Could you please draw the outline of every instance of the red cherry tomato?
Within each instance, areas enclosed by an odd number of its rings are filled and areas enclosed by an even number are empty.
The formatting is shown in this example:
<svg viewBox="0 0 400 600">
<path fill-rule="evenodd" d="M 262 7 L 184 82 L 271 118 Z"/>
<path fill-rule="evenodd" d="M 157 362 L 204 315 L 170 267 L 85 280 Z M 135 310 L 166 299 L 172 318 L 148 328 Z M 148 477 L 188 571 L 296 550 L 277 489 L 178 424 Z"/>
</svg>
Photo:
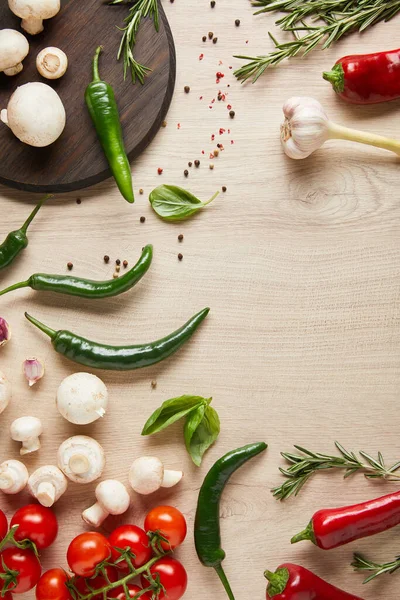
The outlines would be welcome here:
<svg viewBox="0 0 400 600">
<path fill-rule="evenodd" d="M 59 568 L 55 568 L 49 570 L 42 575 L 36 587 L 36 600 L 72 600 L 72 596 L 66 585 L 69 578 L 63 569 Z"/>
<path fill-rule="evenodd" d="M 186 536 L 187 530 L 187 526 L 185 518 L 179 510 L 170 506 L 158 506 L 149 512 L 146 516 L 144 526 L 146 532 L 150 531 L 154 532 L 159 531 L 168 541 L 168 543 L 164 542 L 161 543 L 162 548 L 167 551 L 175 548 L 183 542 Z"/>
<path fill-rule="evenodd" d="M 58 524 L 55 516 L 51 509 L 38 504 L 31 504 L 18 509 L 12 518 L 10 525 L 11 527 L 18 525 L 15 535 L 17 541 L 28 539 L 35 543 L 38 550 L 48 548 L 56 539 L 58 532 Z"/>
<path fill-rule="evenodd" d="M 38 583 L 41 573 L 41 566 L 39 561 L 32 550 L 28 549 L 23 550 L 13 547 L 9 547 L 2 551 L 0 555 L 0 573 L 7 573 L 7 569 L 18 572 L 16 579 L 16 585 L 11 581 L 7 586 L 7 579 L 3 579 L 2 582 L 6 590 L 15 593 L 24 593 L 32 589 Z"/>
<path fill-rule="evenodd" d="M 125 600 L 126 596 L 125 592 L 122 586 L 108 592 L 107 597 L 118 600 Z M 136 585 L 132 584 L 127 584 L 127 588 L 129 592 L 129 597 L 134 598 L 138 593 L 142 592 L 142 588 Z M 140 596 L 139 600 L 151 600 L 151 594 L 145 593 Z"/>
<path fill-rule="evenodd" d="M 150 569 L 151 574 L 154 575 L 158 574 L 160 584 L 164 587 L 165 592 L 161 591 L 158 597 L 158 600 L 179 600 L 185 593 L 187 586 L 187 574 L 185 569 L 181 563 L 175 559 L 168 557 L 164 557 L 155 563 Z M 150 582 L 142 575 L 141 580 L 143 587 L 148 587 Z"/>
<path fill-rule="evenodd" d="M 8 531 L 8 522 L 6 517 L 3 511 L 0 510 L 0 540 L 4 539 Z"/>
<path fill-rule="evenodd" d="M 117 528 L 111 533 L 108 539 L 111 546 L 112 558 L 114 563 L 120 556 L 120 553 L 114 548 L 120 548 L 122 549 L 129 548 L 136 558 L 131 558 L 134 567 L 139 568 L 145 564 L 151 559 L 152 551 L 149 545 L 149 539 L 144 530 L 134 525 L 125 525 Z M 129 573 L 129 567 L 126 561 L 122 561 L 116 565 L 119 571 Z"/>
<path fill-rule="evenodd" d="M 77 578 L 75 581 L 75 586 L 81 595 L 87 595 L 91 593 L 91 589 L 96 591 L 108 586 L 108 581 L 104 575 L 100 574 L 95 577 L 85 580 L 84 578 Z M 112 566 L 107 565 L 105 569 L 108 578 L 111 583 L 117 582 L 119 578 L 117 570 Z M 93 600 L 103 600 L 103 595 L 101 592 L 100 594 L 93 596 Z M 110 592 L 108 592 L 106 597 L 109 597 Z"/>
<path fill-rule="evenodd" d="M 110 557 L 111 553 L 110 545 L 106 537 L 100 533 L 96 532 L 86 532 L 75 537 L 70 544 L 67 551 L 67 561 L 72 572 L 78 576 L 87 577 L 91 577 L 94 575 L 97 565 Z"/>
</svg>

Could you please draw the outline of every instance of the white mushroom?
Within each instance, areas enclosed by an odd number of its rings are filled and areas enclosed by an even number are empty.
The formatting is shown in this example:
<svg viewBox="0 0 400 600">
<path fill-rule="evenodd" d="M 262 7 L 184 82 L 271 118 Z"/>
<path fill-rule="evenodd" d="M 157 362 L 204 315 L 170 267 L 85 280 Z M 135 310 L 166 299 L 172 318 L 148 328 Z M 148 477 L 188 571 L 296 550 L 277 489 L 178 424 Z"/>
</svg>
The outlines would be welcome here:
<svg viewBox="0 0 400 600">
<path fill-rule="evenodd" d="M 108 403 L 108 392 L 107 388 L 101 379 L 94 375 L 89 373 L 78 372 L 65 378 L 60 385 L 58 389 L 56 402 L 59 411 L 64 418 L 74 424 L 81 425 L 92 423 L 105 415 Z"/>
<path fill-rule="evenodd" d="M 0 374 L 0 414 L 6 409 L 9 403 L 11 398 L 12 392 L 11 384 L 6 377 L 1 371 Z"/>
<path fill-rule="evenodd" d="M 43 31 L 43 20 L 52 18 L 60 11 L 60 0 L 8 0 L 9 7 L 14 14 L 22 19 L 21 25 L 24 30 L 31 35 L 35 35 Z"/>
<path fill-rule="evenodd" d="M 22 71 L 23 67 L 22 62 L 29 52 L 29 44 L 25 36 L 16 30 L 10 29 L 0 30 L 0 72 L 4 72 L 5 75 L 12 76 Z"/>
<path fill-rule="evenodd" d="M 0 115 L 1 121 L 9 126 L 14 135 L 22 142 L 35 147 L 45 147 L 55 142 L 60 136 L 65 128 L 66 114 L 62 101 L 56 91 L 46 84 L 38 82 L 31 82 L 18 87 L 11 97 L 8 104 L 7 109 L 2 109 Z"/>
<path fill-rule="evenodd" d="M 67 480 L 64 475 L 56 466 L 51 465 L 47 465 L 39 468 L 31 474 L 28 480 L 28 488 L 30 493 L 45 507 L 51 507 L 65 492 L 67 488 Z"/>
<path fill-rule="evenodd" d="M 22 446 L 19 452 L 22 456 L 39 450 L 41 445 L 40 442 L 39 437 L 43 432 L 43 428 L 40 419 L 30 416 L 24 416 L 13 421 L 10 427 L 10 432 L 11 438 L 15 441 L 22 442 Z"/>
<path fill-rule="evenodd" d="M 56 47 L 48 47 L 44 49 L 37 55 L 36 64 L 39 74 L 48 79 L 53 80 L 62 77 L 66 72 L 68 65 L 68 59 L 66 54 L 60 49 Z"/>
<path fill-rule="evenodd" d="M 120 482 L 116 480 L 105 480 L 97 485 L 95 492 L 97 502 L 89 508 L 82 512 L 82 516 L 83 520 L 90 525 L 96 527 L 100 527 L 103 522 L 109 515 L 120 515 L 126 512 L 130 505 L 130 496 L 125 486 Z"/>
<path fill-rule="evenodd" d="M 92 438 L 87 436 L 79 435 L 68 438 L 63 442 L 59 448 L 57 456 L 59 467 L 68 478 L 76 483 L 85 484 L 89 483 L 97 479 L 101 476 L 105 466 L 105 458 L 104 451 L 100 444 Z"/>
<path fill-rule="evenodd" d="M 15 460 L 9 460 L 0 464 L 0 490 L 7 494 L 16 494 L 23 490 L 26 486 L 29 478 L 28 470 L 22 462 Z"/>
<path fill-rule="evenodd" d="M 129 472 L 129 482 L 133 489 L 138 493 L 144 495 L 150 494 L 156 491 L 161 487 L 168 488 L 175 486 L 183 478 L 183 471 L 168 470 L 164 469 L 163 463 L 157 457 L 142 457 L 135 460 L 132 465 Z"/>
</svg>

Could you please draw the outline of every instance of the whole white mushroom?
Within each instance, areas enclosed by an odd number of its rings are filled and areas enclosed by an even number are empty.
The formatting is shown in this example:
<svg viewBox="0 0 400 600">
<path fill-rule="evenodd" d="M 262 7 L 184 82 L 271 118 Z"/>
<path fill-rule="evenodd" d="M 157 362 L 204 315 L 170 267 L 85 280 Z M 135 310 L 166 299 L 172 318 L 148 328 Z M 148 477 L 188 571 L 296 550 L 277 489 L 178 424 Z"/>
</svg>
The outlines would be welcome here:
<svg viewBox="0 0 400 600">
<path fill-rule="evenodd" d="M 97 502 L 87 509 L 83 511 L 82 516 L 83 520 L 90 525 L 96 527 L 100 527 L 104 520 L 110 515 L 120 515 L 126 512 L 130 505 L 130 496 L 125 486 L 117 480 L 105 480 L 98 484 L 95 491 Z"/>
<path fill-rule="evenodd" d="M 56 91 L 46 84 L 38 82 L 31 82 L 18 87 L 11 97 L 6 109 L 1 110 L 0 119 L 9 126 L 14 135 L 22 142 L 35 147 L 45 147 L 55 142 L 60 136 L 65 128 L 66 114 L 62 101 Z"/>
<path fill-rule="evenodd" d="M 8 0 L 9 8 L 14 14 L 22 19 L 21 25 L 24 30 L 31 35 L 35 35 L 43 31 L 43 20 L 53 18 L 60 10 L 60 0 Z"/>
<path fill-rule="evenodd" d="M 61 444 L 58 450 L 57 457 L 59 467 L 67 477 L 75 483 L 84 484 L 90 483 L 101 476 L 105 466 L 105 455 L 102 446 L 94 439 L 88 436 L 79 435 L 70 437 Z"/>
<path fill-rule="evenodd" d="M 183 475 L 183 471 L 169 470 L 165 469 L 163 464 L 159 458 L 155 457 L 144 456 L 135 460 L 132 464 L 129 473 L 129 481 L 131 486 L 138 494 L 145 495 L 151 494 L 161 488 L 169 488 L 174 486 L 181 481 Z"/>
<path fill-rule="evenodd" d="M 50 465 L 46 465 L 39 468 L 31 474 L 28 480 L 28 488 L 30 493 L 45 507 L 50 507 L 64 494 L 67 489 L 67 480 L 63 473 L 56 466 Z"/>
<path fill-rule="evenodd" d="M 12 29 L 2 29 L 0 32 L 0 72 L 4 72 L 5 75 L 12 76 L 22 71 L 23 67 L 22 62 L 29 53 L 29 45 L 28 41 L 24 35 L 17 31 Z"/>
<path fill-rule="evenodd" d="M 38 53 L 36 61 L 36 66 L 39 73 L 44 77 L 51 80 L 58 79 L 64 75 L 68 66 L 68 59 L 66 54 L 60 49 L 56 47 L 46 47 Z"/>
<path fill-rule="evenodd" d="M 11 398 L 12 392 L 11 384 L 4 374 L 0 371 L 0 414 L 6 409 L 9 403 Z"/>
<path fill-rule="evenodd" d="M 27 484 L 29 476 L 26 466 L 20 461 L 11 459 L 0 464 L 0 490 L 6 494 L 17 494 L 25 488 Z"/>
<path fill-rule="evenodd" d="M 66 377 L 62 382 L 58 388 L 56 401 L 58 409 L 62 416 L 71 423 L 79 425 L 85 425 L 93 422 L 105 415 L 108 403 L 108 392 L 107 388 L 101 379 L 94 375 L 89 373 L 79 372 Z"/>
<path fill-rule="evenodd" d="M 39 450 L 41 445 L 39 437 L 43 432 L 43 427 L 40 419 L 32 416 L 25 416 L 17 419 L 12 422 L 10 428 L 10 433 L 12 440 L 23 443 L 19 451 L 22 456 Z"/>
</svg>

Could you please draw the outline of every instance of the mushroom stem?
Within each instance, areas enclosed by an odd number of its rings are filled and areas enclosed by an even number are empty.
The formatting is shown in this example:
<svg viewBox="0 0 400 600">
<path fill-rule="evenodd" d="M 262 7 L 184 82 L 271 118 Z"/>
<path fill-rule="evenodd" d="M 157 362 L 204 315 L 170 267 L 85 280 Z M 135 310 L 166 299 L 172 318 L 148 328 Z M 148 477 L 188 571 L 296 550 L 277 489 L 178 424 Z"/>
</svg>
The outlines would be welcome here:
<svg viewBox="0 0 400 600">
<path fill-rule="evenodd" d="M 21 456 L 34 452 L 40 449 L 41 445 L 39 438 L 39 437 L 35 438 L 31 438 L 23 442 L 20 451 Z"/>
<path fill-rule="evenodd" d="M 90 470 L 90 463 L 88 457 L 82 454 L 76 454 L 72 455 L 69 461 L 69 467 L 72 472 L 78 475 L 82 475 L 86 473 Z"/>
<path fill-rule="evenodd" d="M 5 125 L 9 126 L 8 120 L 7 109 L 2 109 L 0 112 L 0 119 Z"/>
<path fill-rule="evenodd" d="M 55 486 L 50 482 L 41 482 L 37 488 L 36 497 L 39 502 L 46 507 L 50 507 L 54 505 L 56 493 Z"/>
<path fill-rule="evenodd" d="M 102 505 L 97 501 L 93 506 L 83 511 L 82 516 L 83 520 L 88 524 L 95 527 L 100 527 L 104 520 L 108 517 L 110 513 L 102 507 Z"/>
<path fill-rule="evenodd" d="M 166 488 L 170 488 L 176 485 L 181 480 L 183 476 L 183 472 L 181 471 L 169 470 L 165 469 L 164 472 L 163 481 L 162 479 L 161 487 Z"/>
<path fill-rule="evenodd" d="M 3 73 L 7 76 L 13 76 L 19 73 L 23 70 L 23 66 L 22 61 L 14 66 L 4 70 Z"/>
<path fill-rule="evenodd" d="M 31 35 L 35 35 L 43 31 L 44 27 L 43 26 L 43 19 L 36 17 L 30 16 L 30 17 L 22 19 L 21 25 L 24 30 Z"/>
</svg>

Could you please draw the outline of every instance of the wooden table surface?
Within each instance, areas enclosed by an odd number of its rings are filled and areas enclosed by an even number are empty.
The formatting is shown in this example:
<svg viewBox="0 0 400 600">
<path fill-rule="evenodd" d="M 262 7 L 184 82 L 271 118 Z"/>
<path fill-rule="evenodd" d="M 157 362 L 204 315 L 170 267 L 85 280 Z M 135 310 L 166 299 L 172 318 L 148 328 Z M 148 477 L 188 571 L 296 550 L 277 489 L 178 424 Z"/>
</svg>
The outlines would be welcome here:
<svg viewBox="0 0 400 600">
<path fill-rule="evenodd" d="M 24 290 L 2 298 L 0 312 L 13 326 L 13 340 L 1 350 L 1 368 L 13 383 L 13 402 L 1 416 L 0 459 L 18 458 L 18 445 L 10 440 L 8 430 L 11 420 L 28 413 L 42 418 L 45 427 L 42 449 L 25 460 L 29 469 L 55 461 L 56 448 L 68 436 L 79 433 L 93 435 L 103 444 L 108 458 L 105 476 L 127 481 L 128 464 L 141 454 L 158 454 L 169 467 L 185 469 L 185 478 L 178 488 L 145 499 L 136 495 L 127 519 L 140 523 L 146 509 L 161 502 L 173 503 L 185 513 L 190 528 L 186 543 L 177 553 L 187 568 L 190 578 L 187 599 L 225 598 L 215 574 L 199 565 L 193 546 L 192 532 L 198 489 L 210 465 L 226 451 L 252 441 L 267 440 L 270 450 L 234 476 L 223 498 L 221 509 L 225 566 L 238 600 L 265 597 L 263 571 L 287 560 L 298 562 L 366 600 L 397 600 L 400 574 L 364 586 L 349 564 L 356 549 L 377 560 L 389 560 L 399 553 L 398 530 L 326 553 L 304 543 L 290 547 L 290 536 L 304 527 L 315 509 L 365 500 L 398 489 L 395 483 L 367 482 L 360 474 L 344 483 L 339 473 L 320 475 L 295 499 L 282 504 L 272 498 L 269 489 L 280 482 L 281 453 L 297 443 L 322 452 L 331 452 L 336 439 L 351 450 L 382 451 L 389 462 L 400 459 L 398 412 L 400 389 L 400 234 L 399 163 L 390 153 L 333 141 L 307 160 L 296 162 L 285 158 L 278 141 L 282 105 L 290 95 L 312 95 L 322 101 L 331 118 L 345 124 L 400 138 L 399 103 L 363 108 L 341 104 L 320 74 L 343 54 L 397 47 L 400 18 L 374 28 L 361 37 L 354 34 L 328 52 L 316 51 L 306 59 L 280 65 L 252 86 L 237 84 L 229 67 L 241 64 L 231 56 L 235 53 L 259 53 L 272 48 L 266 32 L 273 27 L 273 17 L 254 17 L 246 0 L 220 1 L 212 10 L 207 0 L 164 1 L 177 46 L 178 68 L 177 87 L 166 125 L 132 169 L 138 199 L 133 207 L 122 201 L 111 179 L 89 190 L 52 199 L 31 226 L 29 248 L 1 278 L 2 287 L 25 278 L 36 271 L 65 273 L 68 260 L 74 262 L 73 274 L 101 279 L 112 275 L 114 259 L 136 260 L 144 243 L 154 244 L 154 264 L 145 279 L 128 295 L 96 303 Z M 79 429 L 61 419 L 53 400 L 62 378 L 81 369 L 55 354 L 47 339 L 23 319 L 25 309 L 55 328 L 70 328 L 89 338 L 115 343 L 147 341 L 167 333 L 207 304 L 211 314 L 194 338 L 179 354 L 154 368 L 130 373 L 98 373 L 110 388 L 110 411 L 102 421 Z M 198 470 L 186 456 L 180 424 L 155 438 L 139 437 L 146 418 L 163 400 L 186 393 L 211 396 L 223 422 L 220 438 Z M 205 200 L 224 185 L 228 188 L 199 216 L 179 226 L 159 221 L 147 201 L 149 192 L 160 183 L 183 185 Z M 43 553 L 44 567 L 65 565 L 65 551 L 70 538 L 84 529 L 79 513 L 92 502 L 94 486 L 72 486 L 55 508 L 62 528 L 54 548 Z M 2 187 L 2 235 L 20 225 L 37 198 Z M 21 375 L 21 361 L 34 354 L 46 363 L 46 377 L 31 390 Z M 28 498 L 23 494 L 13 498 L 1 496 L 0 505 L 9 515 Z M 207 158 L 219 142 L 225 149 L 213 162 Z M 209 30 L 218 37 L 218 44 L 201 41 Z M 227 95 L 226 101 L 211 103 L 220 90 Z M 108 519 L 105 531 L 124 519 Z M 228 102 L 237 113 L 233 121 L 228 117 Z M 200 169 L 186 164 L 200 158 Z M 103 254 L 111 255 L 110 265 L 103 263 Z M 226 76 L 216 84 L 218 70 Z"/>
</svg>

